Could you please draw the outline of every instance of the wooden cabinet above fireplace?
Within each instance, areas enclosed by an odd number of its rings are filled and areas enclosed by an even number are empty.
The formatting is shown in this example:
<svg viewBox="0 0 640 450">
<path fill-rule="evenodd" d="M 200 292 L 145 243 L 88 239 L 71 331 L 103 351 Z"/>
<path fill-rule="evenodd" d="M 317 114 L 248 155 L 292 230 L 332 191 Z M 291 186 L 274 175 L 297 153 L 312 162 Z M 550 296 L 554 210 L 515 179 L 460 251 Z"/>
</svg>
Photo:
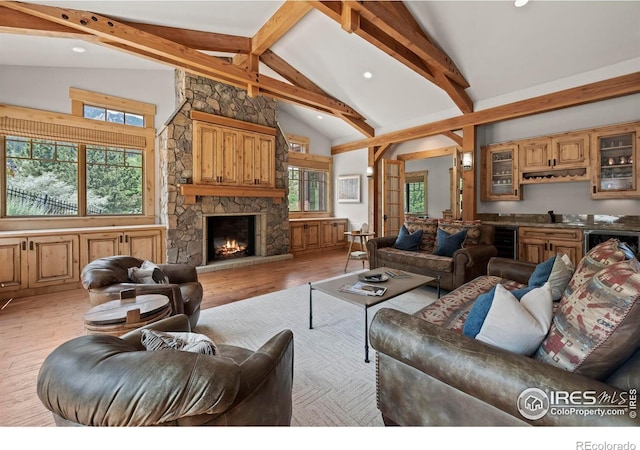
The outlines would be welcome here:
<svg viewBox="0 0 640 450">
<path fill-rule="evenodd" d="M 275 143 L 276 129 L 260 125 L 200 112 L 192 111 L 191 116 L 193 123 L 193 185 L 180 185 L 181 194 L 186 196 L 189 203 L 195 202 L 195 195 L 266 197 L 284 198 L 284 189 L 275 189 Z"/>
</svg>

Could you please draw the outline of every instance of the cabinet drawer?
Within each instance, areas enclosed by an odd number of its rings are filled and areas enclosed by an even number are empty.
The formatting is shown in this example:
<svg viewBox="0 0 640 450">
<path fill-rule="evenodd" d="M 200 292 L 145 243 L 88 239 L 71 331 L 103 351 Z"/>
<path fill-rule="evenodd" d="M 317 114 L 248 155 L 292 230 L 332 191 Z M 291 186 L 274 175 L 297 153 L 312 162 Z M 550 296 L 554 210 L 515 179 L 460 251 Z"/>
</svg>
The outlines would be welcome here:
<svg viewBox="0 0 640 450">
<path fill-rule="evenodd" d="M 582 242 L 582 230 L 578 229 L 563 229 L 539 227 L 519 227 L 519 238 L 524 239 L 528 238 L 550 240 L 548 239 L 559 240 L 565 240 L 578 242 Z"/>
</svg>

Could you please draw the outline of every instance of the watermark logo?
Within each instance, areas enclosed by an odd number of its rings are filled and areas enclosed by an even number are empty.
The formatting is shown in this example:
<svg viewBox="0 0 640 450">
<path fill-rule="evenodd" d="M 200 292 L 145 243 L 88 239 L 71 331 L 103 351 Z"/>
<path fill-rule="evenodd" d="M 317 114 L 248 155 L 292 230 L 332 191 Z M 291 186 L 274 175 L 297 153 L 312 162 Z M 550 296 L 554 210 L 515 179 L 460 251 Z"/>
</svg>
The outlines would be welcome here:
<svg viewBox="0 0 640 450">
<path fill-rule="evenodd" d="M 637 418 L 637 389 L 626 391 L 600 392 L 588 390 L 584 391 L 571 391 L 551 390 L 546 392 L 538 388 L 527 388 L 517 398 L 517 408 L 523 417 L 530 420 L 538 420 L 548 414 L 554 416 L 598 416 L 627 415 L 632 419 Z"/>
<path fill-rule="evenodd" d="M 550 404 L 548 395 L 540 389 L 536 388 L 527 388 L 518 396 L 517 405 L 519 411 L 522 416 L 530 420 L 536 420 L 541 418 L 546 415 L 549 410 Z"/>
</svg>

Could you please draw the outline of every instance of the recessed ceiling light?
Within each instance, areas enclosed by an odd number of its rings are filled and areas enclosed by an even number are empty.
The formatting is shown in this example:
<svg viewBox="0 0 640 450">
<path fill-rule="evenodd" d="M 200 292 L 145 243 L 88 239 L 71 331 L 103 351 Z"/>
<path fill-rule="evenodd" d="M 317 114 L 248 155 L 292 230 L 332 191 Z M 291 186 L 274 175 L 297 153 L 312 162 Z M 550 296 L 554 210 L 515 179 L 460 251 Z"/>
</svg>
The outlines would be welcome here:
<svg viewBox="0 0 640 450">
<path fill-rule="evenodd" d="M 83 53 L 87 50 L 83 47 L 76 46 L 78 47 L 72 47 L 72 51 L 78 53 Z"/>
<path fill-rule="evenodd" d="M 527 4 L 529 0 L 515 0 L 514 2 L 514 6 L 519 7 L 521 7 Z"/>
<path fill-rule="evenodd" d="M 368 72 L 364 72 L 363 77 L 367 79 L 371 79 L 373 75 L 372 74 L 371 72 L 367 71 Z"/>
<path fill-rule="evenodd" d="M 322 121 L 323 117 L 322 115 L 318 115 L 317 117 L 320 121 L 321 119 Z"/>
</svg>

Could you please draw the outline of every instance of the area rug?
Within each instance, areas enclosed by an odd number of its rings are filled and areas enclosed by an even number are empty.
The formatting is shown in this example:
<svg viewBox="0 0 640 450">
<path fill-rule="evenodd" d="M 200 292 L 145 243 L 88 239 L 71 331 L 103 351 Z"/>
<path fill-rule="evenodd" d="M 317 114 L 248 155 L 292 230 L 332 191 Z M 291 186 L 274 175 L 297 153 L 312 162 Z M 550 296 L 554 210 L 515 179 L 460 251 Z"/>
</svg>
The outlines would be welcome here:
<svg viewBox="0 0 640 450">
<path fill-rule="evenodd" d="M 313 291 L 313 329 L 309 329 L 309 285 L 302 285 L 281 291 L 244 300 L 202 311 L 198 324 L 195 331 L 209 335 L 215 342 L 236 345 L 255 350 L 275 334 L 284 329 L 292 329 L 294 336 L 294 369 L 292 426 L 307 427 L 361 427 L 384 426 L 376 405 L 375 382 L 375 351 L 371 347 L 369 355 L 370 363 L 364 362 L 364 309 L 317 291 Z M 392 308 L 412 313 L 436 300 L 436 289 L 425 286 L 395 298 L 369 309 L 369 324 L 379 308 Z"/>
</svg>

